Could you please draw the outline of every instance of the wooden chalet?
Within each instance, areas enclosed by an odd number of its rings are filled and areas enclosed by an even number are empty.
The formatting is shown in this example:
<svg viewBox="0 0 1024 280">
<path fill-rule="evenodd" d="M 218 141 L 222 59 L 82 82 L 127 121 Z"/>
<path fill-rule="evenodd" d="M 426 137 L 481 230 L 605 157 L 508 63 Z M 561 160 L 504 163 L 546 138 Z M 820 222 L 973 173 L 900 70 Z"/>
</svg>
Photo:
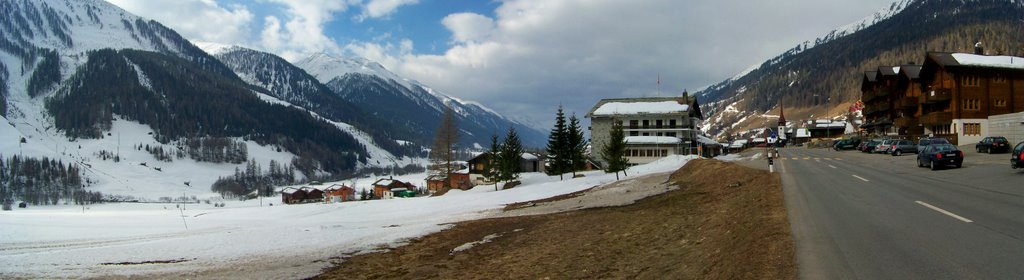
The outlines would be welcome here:
<svg viewBox="0 0 1024 280">
<path fill-rule="evenodd" d="M 312 187 L 307 186 L 299 189 L 304 191 L 306 195 L 303 201 L 307 203 L 312 202 L 322 202 L 324 198 L 324 193 L 322 190 Z"/>
<path fill-rule="evenodd" d="M 295 188 L 289 187 L 281 190 L 282 199 L 282 203 L 287 204 L 293 204 L 302 203 L 306 198 L 307 193 L 303 190 Z"/>
<path fill-rule="evenodd" d="M 347 186 L 338 184 L 334 184 L 329 187 L 324 189 L 324 194 L 325 202 L 333 203 L 337 203 L 351 201 L 355 200 L 356 192 L 354 188 Z"/>
<path fill-rule="evenodd" d="M 909 65 L 900 66 L 896 73 L 894 83 L 889 80 L 888 71 L 881 73 L 889 67 L 879 67 L 876 75 L 866 71 L 862 81 L 862 100 L 865 104 L 864 113 L 866 123 L 861 127 L 877 134 L 914 138 L 922 136 L 944 137 L 954 144 L 966 144 L 976 142 L 989 135 L 987 131 L 989 116 L 1024 112 L 1024 58 L 1011 56 L 985 56 L 980 48 L 974 54 L 966 53 L 928 52 L 921 66 Z"/>
<path fill-rule="evenodd" d="M 410 183 L 400 181 L 388 178 L 389 179 L 380 179 L 372 184 L 374 197 L 378 199 L 389 199 L 394 197 L 396 191 L 407 191 L 414 192 L 417 188 L 416 186 Z"/>
</svg>

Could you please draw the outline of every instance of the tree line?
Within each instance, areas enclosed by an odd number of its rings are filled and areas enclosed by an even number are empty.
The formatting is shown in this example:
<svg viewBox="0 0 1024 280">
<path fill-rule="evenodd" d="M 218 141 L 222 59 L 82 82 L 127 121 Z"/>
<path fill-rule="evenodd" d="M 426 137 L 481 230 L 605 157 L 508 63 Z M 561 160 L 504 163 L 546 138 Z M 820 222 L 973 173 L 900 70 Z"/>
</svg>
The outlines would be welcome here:
<svg viewBox="0 0 1024 280">
<path fill-rule="evenodd" d="M 296 175 L 296 171 L 294 167 L 287 164 L 281 164 L 274 160 L 271 160 L 267 171 L 263 171 L 262 166 L 253 160 L 249 160 L 244 170 L 236 167 L 233 175 L 225 177 L 219 177 L 211 187 L 212 191 L 216 192 L 227 198 L 246 197 L 253 195 L 260 195 L 264 197 L 278 195 L 274 190 L 274 186 L 295 184 L 299 182 Z"/>
<path fill-rule="evenodd" d="M 16 201 L 21 201 L 34 205 L 54 205 L 62 203 L 89 204 L 102 201 L 102 195 L 98 192 L 85 191 L 80 168 L 75 164 L 66 164 L 56 159 L 25 157 L 16 155 L 6 158 L 0 155 L 0 202 L 5 210 L 9 210 Z"/>
</svg>

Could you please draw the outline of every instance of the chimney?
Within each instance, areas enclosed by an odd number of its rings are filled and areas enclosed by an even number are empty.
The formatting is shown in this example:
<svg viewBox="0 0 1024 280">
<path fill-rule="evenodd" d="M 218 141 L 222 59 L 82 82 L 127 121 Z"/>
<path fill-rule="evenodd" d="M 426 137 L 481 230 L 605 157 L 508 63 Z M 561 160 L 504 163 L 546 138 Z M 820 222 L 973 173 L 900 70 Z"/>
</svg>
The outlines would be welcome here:
<svg viewBox="0 0 1024 280">
<path fill-rule="evenodd" d="M 976 43 L 974 47 L 974 54 L 979 55 L 984 55 L 984 50 L 981 42 L 980 41 Z"/>
<path fill-rule="evenodd" d="M 682 101 L 679 103 L 684 104 L 688 104 L 689 102 L 688 91 L 684 89 L 684 91 L 682 94 Z"/>
</svg>

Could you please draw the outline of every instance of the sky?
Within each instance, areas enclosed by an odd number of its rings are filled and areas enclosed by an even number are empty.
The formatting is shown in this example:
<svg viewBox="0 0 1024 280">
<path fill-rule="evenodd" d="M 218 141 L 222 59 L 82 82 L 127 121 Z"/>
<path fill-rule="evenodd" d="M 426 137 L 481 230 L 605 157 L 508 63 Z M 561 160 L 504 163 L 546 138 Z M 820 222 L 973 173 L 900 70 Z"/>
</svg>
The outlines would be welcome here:
<svg viewBox="0 0 1024 280">
<path fill-rule="evenodd" d="M 718 0 L 413 0 L 107 0 L 139 16 L 154 19 L 174 29 L 190 40 L 243 46 L 273 53 L 293 62 L 322 50 L 339 55 L 360 56 L 380 63 L 393 72 L 418 81 L 454 97 L 476 101 L 514 119 L 552 124 L 557 106 L 564 106 L 567 112 L 583 116 L 602 98 L 676 95 L 722 81 L 804 42 L 822 36 L 832 29 L 857 21 L 891 4 L 893 0 L 774 0 L 770 1 Z"/>
</svg>

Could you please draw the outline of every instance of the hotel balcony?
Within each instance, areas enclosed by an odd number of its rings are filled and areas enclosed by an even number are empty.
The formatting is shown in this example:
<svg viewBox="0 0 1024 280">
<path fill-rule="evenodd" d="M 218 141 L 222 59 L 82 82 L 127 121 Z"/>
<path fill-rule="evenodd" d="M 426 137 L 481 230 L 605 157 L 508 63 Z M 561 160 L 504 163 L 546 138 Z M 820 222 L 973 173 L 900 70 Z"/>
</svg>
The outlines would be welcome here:
<svg viewBox="0 0 1024 280">
<path fill-rule="evenodd" d="M 912 117 L 900 117 L 902 118 L 898 118 L 894 121 L 894 125 L 898 127 L 913 127 L 917 126 L 917 119 Z"/>
<path fill-rule="evenodd" d="M 933 113 L 928 113 L 920 117 L 920 123 L 926 125 L 937 125 L 950 124 L 952 121 L 952 113 L 948 112 L 931 112 Z"/>
<path fill-rule="evenodd" d="M 896 102 L 897 107 L 904 110 L 915 109 L 918 107 L 919 102 L 919 98 L 917 97 L 905 97 L 898 99 Z"/>
<path fill-rule="evenodd" d="M 950 89 L 935 89 L 930 91 L 929 91 L 922 94 L 923 97 L 921 99 L 923 102 L 928 104 L 942 102 L 951 100 L 952 94 Z"/>
</svg>

